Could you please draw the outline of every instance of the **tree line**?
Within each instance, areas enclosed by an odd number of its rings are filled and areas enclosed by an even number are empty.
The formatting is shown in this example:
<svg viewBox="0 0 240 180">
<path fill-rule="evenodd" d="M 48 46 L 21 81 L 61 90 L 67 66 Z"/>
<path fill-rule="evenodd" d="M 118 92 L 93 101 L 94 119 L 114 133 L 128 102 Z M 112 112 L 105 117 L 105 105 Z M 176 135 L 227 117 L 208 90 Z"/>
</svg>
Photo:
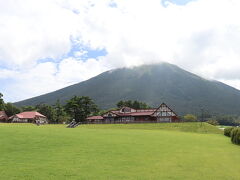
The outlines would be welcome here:
<svg viewBox="0 0 240 180">
<path fill-rule="evenodd" d="M 4 110 L 9 117 L 18 113 L 26 111 L 36 111 L 44 115 L 48 118 L 49 123 L 60 123 L 72 121 L 73 119 L 78 122 L 83 121 L 89 116 L 98 114 L 99 110 L 97 106 L 92 99 L 86 96 L 75 96 L 69 100 L 67 101 L 65 105 L 62 105 L 58 99 L 54 105 L 40 104 L 39 104 L 35 106 L 26 106 L 20 107 L 20 108 L 11 103 L 5 103 L 3 99 L 3 96 L 0 92 L 0 110 Z"/>
<path fill-rule="evenodd" d="M 100 110 L 93 100 L 89 97 L 85 96 L 75 96 L 68 100 L 65 105 L 62 105 L 59 100 L 53 105 L 41 104 L 34 106 L 29 106 L 17 107 L 11 103 L 4 103 L 3 96 L 0 92 L 0 111 L 4 110 L 9 117 L 24 111 L 37 111 L 44 115 L 48 118 L 49 123 L 60 123 L 72 121 L 73 119 L 78 122 L 85 121 L 88 116 L 97 115 L 101 115 L 105 113 L 110 110 L 115 110 L 124 107 L 128 107 L 136 109 L 143 109 L 152 108 L 148 104 L 138 101 L 126 100 L 122 100 L 117 103 L 115 108 L 104 110 Z M 189 122 L 203 121 L 214 125 L 218 125 L 239 126 L 240 124 L 240 116 L 236 115 L 213 115 L 206 113 L 196 115 L 192 114 L 187 114 L 181 117 L 180 117 L 182 121 Z"/>
<path fill-rule="evenodd" d="M 129 107 L 135 109 L 146 109 L 151 108 L 150 106 L 143 102 L 138 101 L 134 100 L 136 101 L 129 100 L 123 101 L 122 100 L 120 101 L 116 104 L 118 108 L 127 107 Z"/>
<path fill-rule="evenodd" d="M 48 119 L 49 123 L 56 123 L 56 124 L 65 122 L 67 123 L 73 120 L 73 119 L 77 122 L 81 122 L 85 121 L 88 116 L 99 115 L 101 115 L 108 111 L 113 109 L 104 110 L 100 110 L 93 100 L 89 97 L 85 96 L 75 96 L 68 100 L 65 105 L 62 105 L 58 99 L 54 105 L 40 104 L 39 104 L 35 106 L 26 106 L 20 107 L 20 108 L 11 103 L 5 103 L 3 99 L 3 96 L 0 92 L 0 111 L 4 110 L 9 117 L 18 113 L 26 111 L 37 111 L 42 114 L 46 116 Z M 137 109 L 143 109 L 150 108 L 150 106 L 143 102 L 127 100 L 128 101 L 120 101 L 116 104 L 117 108 L 125 107 L 125 106 Z"/>
<path fill-rule="evenodd" d="M 187 122 L 206 122 L 213 125 L 218 125 L 235 126 L 239 126 L 240 124 L 240 116 L 238 115 L 212 115 L 208 114 L 198 115 L 191 114 L 187 114 L 180 118 L 184 121 Z"/>
</svg>

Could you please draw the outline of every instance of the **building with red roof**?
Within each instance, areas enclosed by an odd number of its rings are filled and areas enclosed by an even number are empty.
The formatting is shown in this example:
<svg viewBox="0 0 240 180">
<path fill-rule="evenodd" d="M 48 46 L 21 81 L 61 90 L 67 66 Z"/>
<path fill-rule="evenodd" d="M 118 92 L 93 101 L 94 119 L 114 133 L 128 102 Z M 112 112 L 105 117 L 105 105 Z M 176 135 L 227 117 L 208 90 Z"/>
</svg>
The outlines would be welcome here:
<svg viewBox="0 0 240 180">
<path fill-rule="evenodd" d="M 90 116 L 92 117 L 88 117 L 87 120 L 89 122 L 101 122 L 105 119 L 101 116 Z"/>
<path fill-rule="evenodd" d="M 0 122 L 8 122 L 8 117 L 6 113 L 4 112 L 6 111 L 0 111 Z"/>
<path fill-rule="evenodd" d="M 17 123 L 41 123 L 39 124 L 47 123 L 47 117 L 43 115 L 38 112 L 34 112 L 35 111 L 31 112 L 24 112 L 11 116 L 10 119 L 12 119 L 12 122 Z"/>
<path fill-rule="evenodd" d="M 169 107 L 164 103 L 162 103 L 158 108 L 146 109 L 135 109 L 128 107 L 124 107 L 118 110 L 115 110 L 109 111 L 101 116 L 92 116 L 87 118 L 87 121 L 91 123 L 91 122 L 102 123 L 132 123 L 137 122 L 141 123 L 148 122 L 179 122 L 179 119 L 176 113 Z"/>
</svg>

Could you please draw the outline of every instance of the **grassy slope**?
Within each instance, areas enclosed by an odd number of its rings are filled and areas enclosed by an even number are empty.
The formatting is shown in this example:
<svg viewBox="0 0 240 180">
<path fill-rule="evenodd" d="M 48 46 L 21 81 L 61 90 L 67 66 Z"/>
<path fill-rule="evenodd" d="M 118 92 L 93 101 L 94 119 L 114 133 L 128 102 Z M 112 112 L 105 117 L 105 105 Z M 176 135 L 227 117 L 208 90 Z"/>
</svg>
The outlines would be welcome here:
<svg viewBox="0 0 240 180">
<path fill-rule="evenodd" d="M 160 124 L 110 125 L 87 125 L 72 129 L 68 129 L 61 125 L 57 126 L 52 125 L 42 126 L 26 125 L 0 124 L 0 179 L 82 179 L 185 179 L 239 179 L 240 173 L 240 166 L 238 166 L 240 159 L 240 147 L 231 144 L 229 139 L 220 134 L 206 134 L 180 132 L 185 128 L 174 128 L 173 124 Z M 186 123 L 182 126 L 192 126 L 196 125 Z M 174 129 L 177 131 L 168 131 L 165 129 Z M 164 130 L 156 130 L 165 126 Z"/>
<path fill-rule="evenodd" d="M 167 130 L 180 131 L 187 132 L 204 133 L 208 133 L 219 134 L 223 133 L 223 132 L 214 126 L 211 125 L 207 123 L 166 123 L 158 124 L 154 123 L 151 123 L 147 124 L 106 124 L 88 125 L 80 126 L 85 128 L 104 129 L 136 129 L 155 130 Z"/>
</svg>

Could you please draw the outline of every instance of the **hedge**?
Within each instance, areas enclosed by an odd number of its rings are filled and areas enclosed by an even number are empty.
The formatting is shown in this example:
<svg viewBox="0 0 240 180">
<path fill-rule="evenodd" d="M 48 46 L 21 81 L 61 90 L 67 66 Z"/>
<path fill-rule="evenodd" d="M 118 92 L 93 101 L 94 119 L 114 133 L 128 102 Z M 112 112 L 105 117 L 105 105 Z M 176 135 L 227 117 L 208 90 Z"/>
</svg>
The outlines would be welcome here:
<svg viewBox="0 0 240 180">
<path fill-rule="evenodd" d="M 234 128 L 231 132 L 231 139 L 232 143 L 240 145 L 240 128 L 238 127 L 236 128 Z"/>
<path fill-rule="evenodd" d="M 231 131 L 235 128 L 233 127 L 228 127 L 224 129 L 224 135 L 230 137 L 231 137 Z"/>
</svg>

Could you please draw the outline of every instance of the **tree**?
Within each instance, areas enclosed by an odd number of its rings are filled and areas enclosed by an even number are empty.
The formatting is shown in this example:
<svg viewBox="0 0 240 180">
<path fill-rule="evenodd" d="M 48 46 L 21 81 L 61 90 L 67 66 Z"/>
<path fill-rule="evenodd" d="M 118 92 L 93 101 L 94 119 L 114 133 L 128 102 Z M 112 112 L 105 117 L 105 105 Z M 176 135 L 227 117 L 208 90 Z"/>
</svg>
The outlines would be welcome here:
<svg viewBox="0 0 240 180">
<path fill-rule="evenodd" d="M 45 104 L 39 104 L 41 105 L 37 105 L 36 108 L 38 112 L 46 116 L 50 124 L 51 123 L 55 123 L 56 121 L 56 115 L 55 111 L 53 107 Z"/>
<path fill-rule="evenodd" d="M 123 102 L 122 100 L 120 101 L 116 104 L 118 108 L 121 108 L 125 106 L 124 100 Z"/>
<path fill-rule="evenodd" d="M 4 104 L 3 95 L 4 94 L 0 93 L 0 110 L 4 110 Z"/>
<path fill-rule="evenodd" d="M 36 111 L 38 109 L 36 107 L 32 106 L 24 106 L 20 108 L 23 110 L 21 111 Z"/>
<path fill-rule="evenodd" d="M 65 106 L 66 111 L 71 117 L 75 119 L 76 122 L 81 122 L 85 121 L 88 116 L 96 113 L 99 111 L 96 104 L 94 103 L 92 99 L 86 96 L 75 96 L 69 100 Z"/>
<path fill-rule="evenodd" d="M 6 103 L 4 107 L 4 109 L 6 113 L 9 117 L 13 115 L 17 114 L 21 112 L 21 109 L 20 109 L 12 104 L 13 103 Z"/>
<path fill-rule="evenodd" d="M 55 111 L 56 117 L 56 123 L 64 122 L 69 121 L 69 118 L 64 110 L 64 108 L 60 103 L 59 98 L 56 103 L 53 107 Z"/>
<path fill-rule="evenodd" d="M 136 109 L 145 109 L 150 108 L 150 106 L 143 102 L 138 101 L 134 100 L 136 101 L 129 100 L 125 101 L 120 100 L 122 101 L 120 101 L 116 104 L 118 108 L 121 108 L 126 106 L 127 107 L 133 108 Z"/>
<path fill-rule="evenodd" d="M 191 114 L 187 114 L 183 117 L 185 122 L 196 122 L 197 121 L 197 117 L 195 115 Z"/>
</svg>

